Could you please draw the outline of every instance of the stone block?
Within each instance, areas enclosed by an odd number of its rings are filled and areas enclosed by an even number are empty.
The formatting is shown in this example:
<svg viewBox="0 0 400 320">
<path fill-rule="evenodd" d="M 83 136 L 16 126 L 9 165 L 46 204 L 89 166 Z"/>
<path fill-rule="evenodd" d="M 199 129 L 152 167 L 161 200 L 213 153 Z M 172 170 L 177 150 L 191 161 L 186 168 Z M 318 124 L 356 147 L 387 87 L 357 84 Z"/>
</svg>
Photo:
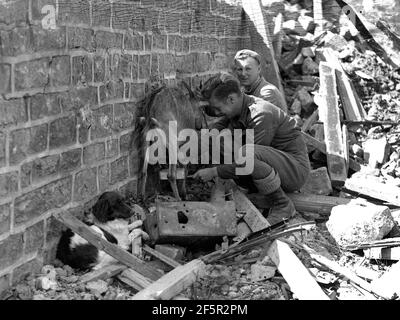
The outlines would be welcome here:
<svg viewBox="0 0 400 320">
<path fill-rule="evenodd" d="M 120 29 L 125 30 L 129 29 L 131 18 L 134 15 L 137 8 L 136 3 L 119 3 L 117 2 L 113 4 L 112 21 L 112 28 L 115 29 Z"/>
<path fill-rule="evenodd" d="M 71 200 L 72 180 L 71 177 L 66 177 L 52 182 L 46 185 L 16 198 L 14 206 L 14 222 L 16 226 L 18 226 L 27 222 L 32 219 L 37 217 L 51 209 L 61 208 Z"/>
<path fill-rule="evenodd" d="M 387 141 L 387 138 L 384 136 L 378 139 L 368 139 L 363 143 L 364 155 L 364 160 L 367 161 L 370 167 L 375 168 L 387 162 L 389 156 L 390 146 Z"/>
<path fill-rule="evenodd" d="M 96 195 L 97 191 L 97 168 L 89 168 L 78 172 L 75 176 L 74 191 L 74 195 L 73 200 L 76 201 L 88 200 Z"/>
<path fill-rule="evenodd" d="M 35 160 L 32 162 L 31 173 L 32 184 L 48 178 L 57 174 L 58 174 L 60 165 L 60 156 L 58 155 L 49 155 L 51 156 L 46 156 Z"/>
<path fill-rule="evenodd" d="M 167 49 L 167 36 L 163 34 L 153 34 L 152 41 L 152 49 L 156 49 L 165 50 Z"/>
<path fill-rule="evenodd" d="M 127 50 L 133 50 L 142 51 L 144 48 L 143 36 L 141 35 L 136 35 L 129 32 L 128 31 L 125 35 L 124 40 L 124 49 Z"/>
<path fill-rule="evenodd" d="M 28 255 L 29 254 L 36 252 L 42 248 L 44 244 L 44 222 L 43 220 L 30 227 L 25 230 L 25 249 L 24 253 Z"/>
<path fill-rule="evenodd" d="M 124 156 L 110 163 L 110 184 L 112 185 L 118 182 L 120 182 L 128 178 L 128 157 Z"/>
<path fill-rule="evenodd" d="M 333 191 L 331 183 L 328 172 L 326 167 L 322 167 L 311 171 L 308 179 L 305 184 L 300 191 L 304 193 L 307 193 L 321 195 L 330 195 Z"/>
<path fill-rule="evenodd" d="M 105 76 L 106 60 L 103 56 L 95 56 L 94 59 L 94 82 L 102 82 L 105 80 Z"/>
<path fill-rule="evenodd" d="M 180 18 L 181 15 L 178 13 L 170 12 L 172 13 L 167 12 L 169 13 L 165 15 L 166 19 L 165 23 L 166 31 L 170 33 L 177 33 L 179 32 Z"/>
<path fill-rule="evenodd" d="M 118 139 L 109 139 L 105 141 L 105 156 L 106 158 L 110 158 L 114 157 L 118 155 L 119 149 Z"/>
<path fill-rule="evenodd" d="M 120 131 L 127 129 L 133 128 L 133 122 L 135 115 L 136 106 L 132 103 L 120 103 L 114 105 L 114 129 Z"/>
<path fill-rule="evenodd" d="M 130 94 L 130 98 L 137 99 L 139 100 L 143 98 L 145 93 L 145 85 L 142 83 L 132 83 L 131 86 Z"/>
<path fill-rule="evenodd" d="M 1 167 L 5 166 L 6 162 L 6 134 L 0 131 L 0 167 Z"/>
<path fill-rule="evenodd" d="M 271 278 L 274 277 L 275 273 L 277 269 L 275 266 L 270 266 L 264 265 L 257 263 L 251 265 L 251 277 L 252 281 L 258 282 L 259 281 L 263 281 Z"/>
<path fill-rule="evenodd" d="M 354 245 L 365 242 L 377 240 L 381 240 L 385 235 L 391 231 L 395 223 L 392 217 L 389 209 L 385 206 L 378 206 L 361 199 L 355 199 L 344 205 L 340 205 L 333 207 L 328 221 L 326 224 L 328 230 L 337 243 L 341 246 Z"/>
<path fill-rule="evenodd" d="M 7 56 L 14 57 L 23 54 L 28 54 L 33 52 L 34 50 L 33 36 L 33 32 L 31 28 L 25 26 L 23 27 L 16 27 L 9 30 L 4 30 L 0 31 L 0 52 L 3 56 Z"/>
<path fill-rule="evenodd" d="M 66 86 L 70 84 L 71 72 L 70 56 L 58 56 L 53 58 L 51 62 L 51 67 L 50 76 L 52 85 L 56 87 L 59 86 Z"/>
<path fill-rule="evenodd" d="M 25 0 L 14 0 L 12 1 L 4 1 L 0 2 L 0 24 L 13 25 L 19 25 L 27 23 L 28 17 L 29 3 Z"/>
<path fill-rule="evenodd" d="M 111 135 L 111 131 L 113 120 L 113 110 L 111 105 L 107 105 L 105 106 L 93 111 L 93 123 L 90 129 L 90 131 L 91 139 L 95 139 L 100 138 Z"/>
<path fill-rule="evenodd" d="M 94 31 L 90 29 L 77 28 L 73 27 L 68 27 L 67 31 L 68 37 L 68 48 L 71 49 L 82 49 L 86 51 L 91 52 L 95 51 L 96 44 L 94 35 Z"/>
<path fill-rule="evenodd" d="M 95 143 L 90 145 L 83 148 L 83 163 L 85 164 L 89 164 L 89 165 L 102 160 L 105 158 L 105 146 L 104 142 L 98 142 L 100 143 Z"/>
<path fill-rule="evenodd" d="M 62 23 L 75 24 L 85 24 L 90 25 L 90 1 L 86 0 L 71 0 L 67 2 L 62 1 L 59 3 L 58 10 L 58 15 L 59 23 L 64 24 Z"/>
<path fill-rule="evenodd" d="M 51 30 L 46 30 L 41 27 L 35 28 L 33 30 L 33 47 L 35 52 L 41 52 L 51 50 L 60 50 L 65 49 L 66 45 L 66 27 L 60 26 L 56 30 L 49 29 Z"/>
<path fill-rule="evenodd" d="M 30 112 L 31 120 L 35 120 L 43 118 L 49 116 L 53 116 L 61 113 L 61 107 L 58 95 L 53 93 L 49 94 L 36 94 L 30 98 Z"/>
<path fill-rule="evenodd" d="M 10 164 L 16 164 L 20 162 L 25 159 L 27 155 L 31 155 L 45 150 L 47 148 L 48 124 L 44 124 L 24 129 L 19 129 L 15 130 L 10 133 L 10 141 L 9 150 L 10 160 Z"/>
<path fill-rule="evenodd" d="M 119 81 L 109 81 L 104 85 L 100 86 L 99 91 L 100 89 L 100 99 L 101 103 L 103 103 L 110 100 L 117 99 L 122 99 L 124 96 L 124 84 L 122 80 L 117 80 Z"/>
<path fill-rule="evenodd" d="M 101 193 L 105 191 L 109 188 L 110 184 L 110 173 L 109 164 L 107 163 L 98 167 L 98 172 L 99 188 L 99 192 L 101 192 Z"/>
<path fill-rule="evenodd" d="M 139 79 L 145 79 L 147 80 L 150 76 L 150 66 L 151 56 L 147 54 L 145 55 L 140 55 L 139 58 Z"/>
<path fill-rule="evenodd" d="M 0 94 L 7 93 L 9 93 L 11 90 L 11 67 L 9 64 L 5 64 L 3 63 L 1 64 L 0 65 Z"/>
<path fill-rule="evenodd" d="M 121 77 L 123 78 L 130 79 L 128 80 L 132 79 L 132 72 L 133 56 L 129 54 L 125 54 L 121 55 L 120 63 L 121 69 Z"/>
<path fill-rule="evenodd" d="M 17 91 L 21 90 L 25 90 L 35 88 L 41 88 L 48 84 L 48 80 L 49 72 L 49 68 L 50 58 L 43 58 L 41 59 L 33 60 L 25 62 L 17 63 L 14 70 L 15 72 L 15 88 Z"/>
<path fill-rule="evenodd" d="M 23 98 L 4 100 L 0 95 L 0 127 L 6 127 L 11 125 L 15 125 L 26 122 L 28 121 L 28 117 L 27 106 Z"/>
<path fill-rule="evenodd" d="M 0 197 L 7 197 L 18 191 L 18 174 L 17 170 L 12 172 L 4 173 L 5 174 L 0 174 Z"/>
<path fill-rule="evenodd" d="M 50 149 L 58 148 L 58 147 L 71 145 L 76 143 L 76 120 L 75 116 L 69 116 L 71 117 L 66 117 L 55 120 L 50 123 L 50 131 L 49 135 L 50 135 L 49 145 Z"/>
<path fill-rule="evenodd" d="M 74 149 L 63 153 L 61 154 L 60 163 L 60 172 L 64 174 L 64 173 L 74 171 L 72 170 L 78 169 L 81 165 L 81 155 L 82 151 L 79 147 L 78 149 Z"/>
<path fill-rule="evenodd" d="M 132 139 L 132 133 L 128 133 L 123 135 L 120 137 L 120 149 L 121 153 L 125 153 L 130 151 Z"/>
<path fill-rule="evenodd" d="M 88 56 L 76 56 L 72 58 L 72 84 L 75 85 L 80 84 L 84 84 L 92 81 L 92 58 Z"/>
<path fill-rule="evenodd" d="M 123 35 L 118 33 L 114 33 L 105 31 L 97 31 L 95 34 L 95 47 L 98 49 L 107 49 L 111 48 L 116 49 L 122 49 L 123 41 Z"/>
<path fill-rule="evenodd" d="M 10 231 L 10 216 L 11 212 L 10 203 L 5 204 L 1 205 L 0 206 L 0 235 L 5 233 Z"/>
<path fill-rule="evenodd" d="M 0 241 L 0 264 L 2 268 L 6 268 L 14 263 L 23 256 L 23 236 L 22 232 L 17 234 L 10 235 L 10 236 L 4 240 Z"/>
</svg>

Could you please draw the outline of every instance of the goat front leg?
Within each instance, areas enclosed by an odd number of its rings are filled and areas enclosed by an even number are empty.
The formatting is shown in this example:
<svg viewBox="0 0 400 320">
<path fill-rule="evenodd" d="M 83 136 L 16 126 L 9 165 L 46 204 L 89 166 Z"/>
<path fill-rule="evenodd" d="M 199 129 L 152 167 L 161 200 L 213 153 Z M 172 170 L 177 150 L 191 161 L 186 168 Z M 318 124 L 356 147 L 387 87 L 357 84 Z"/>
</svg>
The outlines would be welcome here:
<svg viewBox="0 0 400 320">
<path fill-rule="evenodd" d="M 177 165 L 175 164 L 169 164 L 168 175 L 168 179 L 170 183 L 172 190 L 177 201 L 181 201 L 177 185 Z"/>
</svg>

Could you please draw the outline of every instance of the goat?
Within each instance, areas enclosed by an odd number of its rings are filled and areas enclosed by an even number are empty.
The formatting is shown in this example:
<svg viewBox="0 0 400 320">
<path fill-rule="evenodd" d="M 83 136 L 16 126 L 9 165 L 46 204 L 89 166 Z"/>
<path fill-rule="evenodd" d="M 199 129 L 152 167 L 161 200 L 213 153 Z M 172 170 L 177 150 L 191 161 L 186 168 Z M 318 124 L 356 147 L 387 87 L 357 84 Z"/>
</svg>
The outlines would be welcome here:
<svg viewBox="0 0 400 320">
<path fill-rule="evenodd" d="M 139 168 L 141 168 L 141 184 L 139 187 L 139 195 L 144 198 L 147 179 L 147 172 L 149 161 L 149 154 L 148 152 L 151 141 L 146 141 L 147 133 L 152 129 L 160 129 L 165 133 L 166 140 L 161 142 L 166 150 L 169 144 L 169 130 L 168 126 L 170 121 L 175 121 L 177 124 L 177 130 L 178 134 L 182 129 L 194 129 L 198 130 L 208 127 L 204 111 L 195 95 L 187 84 L 182 81 L 183 86 L 188 90 L 188 95 L 179 87 L 173 87 L 164 85 L 151 91 L 140 103 L 133 133 L 135 149 L 139 151 Z M 168 163 L 168 179 L 175 197 L 178 201 L 181 200 L 178 189 L 176 180 L 177 170 L 177 164 Z M 182 186 L 182 192 L 184 196 L 186 195 L 185 180 Z"/>
</svg>

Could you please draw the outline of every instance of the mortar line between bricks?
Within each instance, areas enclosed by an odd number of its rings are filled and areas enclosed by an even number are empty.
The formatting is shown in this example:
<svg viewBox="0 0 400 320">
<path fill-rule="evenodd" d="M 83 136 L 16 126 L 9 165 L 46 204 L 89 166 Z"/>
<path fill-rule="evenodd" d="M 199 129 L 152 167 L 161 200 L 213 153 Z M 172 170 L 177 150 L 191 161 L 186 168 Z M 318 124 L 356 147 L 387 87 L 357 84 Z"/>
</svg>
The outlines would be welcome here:
<svg viewBox="0 0 400 320">
<path fill-rule="evenodd" d="M 62 93 L 70 90 L 70 86 L 57 86 L 59 87 L 54 87 L 46 88 L 46 92 L 43 92 L 43 87 L 41 88 L 36 88 L 23 91 L 13 92 L 15 93 L 9 93 L 5 95 L 6 100 L 12 99 L 15 98 L 22 98 L 27 95 L 32 96 L 39 93 L 43 94 L 52 93 Z"/>
</svg>

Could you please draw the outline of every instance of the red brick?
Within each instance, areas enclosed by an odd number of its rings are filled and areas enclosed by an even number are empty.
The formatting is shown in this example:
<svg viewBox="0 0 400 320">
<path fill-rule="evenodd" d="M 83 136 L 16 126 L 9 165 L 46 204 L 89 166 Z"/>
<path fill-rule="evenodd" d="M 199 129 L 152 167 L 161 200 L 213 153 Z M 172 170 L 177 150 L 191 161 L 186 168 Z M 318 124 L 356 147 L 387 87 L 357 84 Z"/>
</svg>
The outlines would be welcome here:
<svg viewBox="0 0 400 320">
<path fill-rule="evenodd" d="M 0 299 L 3 299 L 7 292 L 10 288 L 11 287 L 10 282 L 10 274 L 6 274 L 2 276 L 0 276 Z"/>
<path fill-rule="evenodd" d="M 21 258 L 23 253 L 23 239 L 22 232 L 18 234 L 14 234 L 10 236 L 4 240 L 0 242 L 0 265 L 3 269 L 11 265 Z"/>
<path fill-rule="evenodd" d="M 30 227 L 25 230 L 25 251 L 24 253 L 28 255 L 37 251 L 43 247 L 44 243 L 44 222 L 43 220 Z"/>
<path fill-rule="evenodd" d="M 96 162 L 103 160 L 105 157 L 105 146 L 104 142 L 99 142 L 101 143 L 95 143 L 90 145 L 83 148 L 83 163 L 86 164 L 93 164 Z"/>
<path fill-rule="evenodd" d="M 68 151 L 61 154 L 60 167 L 60 172 L 63 173 L 69 172 L 74 170 L 80 167 L 81 165 L 81 156 L 82 150 L 80 149 L 74 149 L 69 151 Z"/>
<path fill-rule="evenodd" d="M 109 139 L 111 140 L 106 140 L 105 147 L 105 157 L 107 158 L 111 158 L 117 156 L 118 154 L 119 149 L 118 144 L 118 139 Z"/>
<path fill-rule="evenodd" d="M 171 54 L 165 54 L 163 58 L 163 69 L 162 71 L 168 74 L 169 73 L 175 72 L 176 69 L 175 56 Z"/>
<path fill-rule="evenodd" d="M 125 35 L 124 40 L 124 49 L 127 50 L 136 50 L 140 51 L 144 49 L 143 36 L 141 35 L 136 35 L 129 32 L 128 31 Z"/>
<path fill-rule="evenodd" d="M 139 76 L 139 56 L 137 55 L 133 55 L 132 64 L 132 80 L 137 80 Z"/>
<path fill-rule="evenodd" d="M 47 147 L 47 142 L 48 128 L 47 124 L 43 124 L 31 128 L 21 129 L 15 130 L 10 133 L 10 143 L 9 150 L 10 160 L 10 164 L 16 164 L 23 160 L 27 155 L 31 155 L 45 150 Z"/>
<path fill-rule="evenodd" d="M 55 120 L 50 123 L 50 128 L 49 137 L 50 135 L 49 145 L 50 149 L 58 148 L 58 147 L 71 145 L 76 143 L 76 120 L 75 116 L 69 116 L 71 117 L 66 117 Z"/>
<path fill-rule="evenodd" d="M 91 133 L 91 139 L 103 138 L 103 137 L 111 135 L 111 130 L 113 119 L 113 112 L 112 107 L 111 105 L 107 105 L 93 111 L 93 123 L 90 129 Z"/>
<path fill-rule="evenodd" d="M 42 266 L 42 264 L 39 259 L 35 258 L 19 266 L 13 270 L 12 285 L 15 285 L 24 280 L 29 276 L 37 274 L 39 274 L 41 270 Z"/>
<path fill-rule="evenodd" d="M 81 125 L 77 125 L 79 126 L 78 133 L 78 142 L 81 144 L 83 144 L 87 142 L 89 138 L 89 132 L 90 128 L 87 126 Z"/>
<path fill-rule="evenodd" d="M 40 119 L 49 116 L 53 116 L 61 113 L 61 108 L 59 100 L 57 94 L 49 93 L 51 94 L 36 94 L 30 98 L 30 111 L 31 119 L 34 120 Z"/>
<path fill-rule="evenodd" d="M 58 57 L 53 57 L 53 58 L 51 62 L 51 76 L 52 85 L 55 86 L 65 86 L 70 84 L 71 74 L 71 70 L 70 57 L 68 56 L 56 56 Z"/>
<path fill-rule="evenodd" d="M 109 165 L 107 162 L 106 164 L 99 166 L 98 169 L 99 189 L 100 189 L 99 192 L 103 192 L 110 188 L 110 172 Z"/>
<path fill-rule="evenodd" d="M 121 74 L 122 78 L 132 79 L 132 69 L 133 59 L 132 55 L 127 54 L 123 54 L 121 57 Z"/>
<path fill-rule="evenodd" d="M 8 64 L 0 64 L 0 94 L 5 93 L 9 93 L 11 90 L 11 66 Z"/>
<path fill-rule="evenodd" d="M 85 24 L 90 25 L 90 6 L 88 0 L 70 0 L 68 1 L 63 1 L 59 2 L 59 10 L 58 15 L 59 23 L 80 24 Z"/>
<path fill-rule="evenodd" d="M 106 59 L 102 56 L 95 56 L 94 59 L 94 82 L 103 82 L 105 79 L 105 67 Z"/>
<path fill-rule="evenodd" d="M 19 63 L 15 65 L 15 90 L 22 90 L 34 88 L 39 88 L 43 87 L 48 84 L 49 64 L 49 57 L 40 59 Z"/>
<path fill-rule="evenodd" d="M 50 29 L 51 30 L 46 30 L 40 27 L 33 28 L 33 46 L 35 51 L 41 51 L 58 50 L 65 49 L 66 45 L 66 27 L 61 27 L 61 26 L 54 30 Z"/>
<path fill-rule="evenodd" d="M 72 180 L 71 177 L 66 177 L 55 181 L 16 198 L 14 206 L 14 224 L 18 226 L 31 220 L 52 209 L 60 208 L 71 201 Z"/>
<path fill-rule="evenodd" d="M 31 167 L 32 172 L 31 175 L 32 183 L 36 183 L 46 178 L 48 178 L 55 175 L 59 172 L 60 162 L 60 156 L 58 155 L 49 155 L 51 156 L 46 156 L 39 159 L 34 160 L 32 163 L 32 169 Z"/>
<path fill-rule="evenodd" d="M 13 25 L 18 25 L 25 24 L 28 20 L 28 9 L 29 3 L 25 0 L 14 0 L 12 1 L 4 1 L 0 2 L 0 24 Z"/>
<path fill-rule="evenodd" d="M 146 34 L 144 37 L 144 50 L 147 51 L 151 51 L 152 49 L 152 34 Z"/>
<path fill-rule="evenodd" d="M 16 99 L 4 100 L 0 95 L 0 127 L 6 127 L 11 125 L 15 125 L 21 123 L 27 122 L 28 120 L 27 107 L 25 102 L 23 98 Z"/>
<path fill-rule="evenodd" d="M 128 158 L 127 156 L 119 158 L 110 164 L 110 184 L 112 185 L 118 182 L 120 182 L 128 178 Z"/>
<path fill-rule="evenodd" d="M 110 27 L 111 15 L 111 5 L 109 1 L 105 0 L 97 0 L 92 3 L 92 8 L 93 26 L 101 26 Z"/>
<path fill-rule="evenodd" d="M 123 35 L 118 33 L 114 33 L 105 31 L 97 31 L 95 34 L 95 38 L 96 48 L 99 49 L 105 49 L 109 48 L 122 49 L 123 37 Z"/>
<path fill-rule="evenodd" d="M 98 106 L 98 102 L 97 87 L 90 86 L 80 87 L 81 88 L 76 87 L 72 88 L 69 92 L 63 93 L 59 95 L 59 99 L 63 112 L 66 113 L 72 111 L 75 113 L 81 112 L 81 108 L 95 108 Z"/>
<path fill-rule="evenodd" d="M 74 192 L 74 201 L 88 200 L 97 194 L 97 168 L 89 168 L 91 169 L 86 169 L 79 172 L 75 175 Z"/>
<path fill-rule="evenodd" d="M 152 49 L 157 49 L 166 50 L 167 48 L 167 36 L 162 34 L 158 34 L 154 33 L 152 39 Z"/>
<path fill-rule="evenodd" d="M 10 219 L 11 209 L 10 207 L 11 203 L 7 203 L 7 204 L 0 205 L 0 235 L 10 231 Z"/>
<path fill-rule="evenodd" d="M 136 106 L 132 103 L 120 103 L 114 105 L 114 129 L 121 131 L 126 129 L 133 128 L 133 121 L 135 114 Z"/>
<path fill-rule="evenodd" d="M 121 76 L 122 69 L 121 71 L 121 57 L 119 53 L 114 53 L 114 54 L 109 56 L 109 70 L 111 70 L 111 75 L 112 79 L 119 79 L 123 78 Z"/>
<path fill-rule="evenodd" d="M 168 38 L 168 50 L 174 52 L 182 52 L 183 46 L 183 39 L 181 36 L 177 35 L 169 35 Z"/>
<path fill-rule="evenodd" d="M 110 100 L 117 99 L 122 99 L 124 96 L 124 85 L 122 80 L 118 80 L 120 81 L 110 81 L 108 82 L 104 85 L 100 86 L 100 101 L 103 103 Z"/>
<path fill-rule="evenodd" d="M 150 62 L 151 56 L 146 54 L 147 55 L 140 55 L 139 58 L 139 79 L 145 79 L 147 80 L 150 76 Z"/>
<path fill-rule="evenodd" d="M 92 81 L 92 58 L 88 56 L 76 56 L 72 58 L 72 83 L 73 85 L 80 84 L 85 84 Z"/>
<path fill-rule="evenodd" d="M 69 27 L 67 28 L 68 40 L 68 48 L 71 49 L 81 49 L 85 50 L 89 52 L 94 52 L 96 44 L 93 30 L 89 29 L 77 28 Z"/>
<path fill-rule="evenodd" d="M 15 171 L 14 172 L 4 173 L 5 174 L 0 174 L 0 197 L 5 197 L 9 196 L 18 191 L 18 173 L 19 172 Z"/>
<path fill-rule="evenodd" d="M 156 54 L 152 54 L 151 57 L 151 72 L 150 70 L 151 76 L 154 76 L 158 74 L 159 72 L 158 55 Z"/>
</svg>

